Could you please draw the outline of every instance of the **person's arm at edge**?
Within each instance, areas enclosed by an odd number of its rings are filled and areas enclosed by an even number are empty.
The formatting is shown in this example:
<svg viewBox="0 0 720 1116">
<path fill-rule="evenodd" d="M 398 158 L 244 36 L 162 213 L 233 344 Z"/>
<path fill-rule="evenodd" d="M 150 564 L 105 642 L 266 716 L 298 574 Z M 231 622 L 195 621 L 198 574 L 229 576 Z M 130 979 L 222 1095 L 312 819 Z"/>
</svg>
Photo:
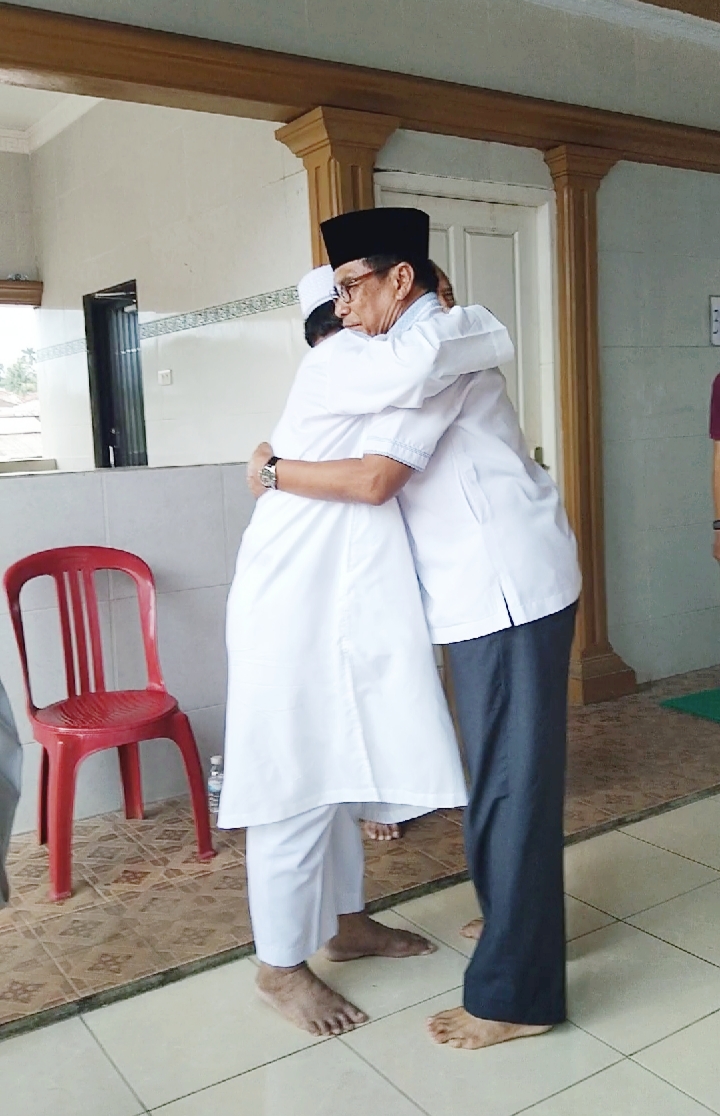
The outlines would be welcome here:
<svg viewBox="0 0 720 1116">
<path fill-rule="evenodd" d="M 716 440 L 713 443 L 713 489 L 714 511 L 715 521 L 720 520 L 720 441 Z M 713 555 L 716 560 L 720 562 L 720 530 L 714 530 L 713 535 Z"/>
<path fill-rule="evenodd" d="M 711 392 L 709 429 L 710 437 L 713 441 L 713 465 L 712 482 L 715 522 L 720 521 L 720 374 L 713 381 Z M 720 530 L 713 529 L 713 557 L 720 563 Z"/>
<path fill-rule="evenodd" d="M 349 503 L 362 503 L 377 506 L 384 504 L 398 493 L 413 473 L 411 467 L 391 458 L 368 453 L 365 457 L 317 462 L 283 459 L 279 460 L 276 466 L 277 490 L 295 495 L 318 500 Z M 259 498 L 266 492 L 259 479 L 259 472 L 273 451 L 268 443 L 264 443 L 256 449 L 248 464 L 248 484 L 253 495 Z"/>
</svg>

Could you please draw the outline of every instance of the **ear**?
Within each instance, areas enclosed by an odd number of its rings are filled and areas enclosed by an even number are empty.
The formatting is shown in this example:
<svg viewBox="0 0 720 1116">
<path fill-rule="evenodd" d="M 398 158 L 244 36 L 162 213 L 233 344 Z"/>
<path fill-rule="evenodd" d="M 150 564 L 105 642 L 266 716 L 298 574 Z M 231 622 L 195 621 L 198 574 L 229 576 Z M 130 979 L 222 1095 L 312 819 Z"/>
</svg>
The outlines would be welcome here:
<svg viewBox="0 0 720 1116">
<path fill-rule="evenodd" d="M 414 285 L 415 279 L 415 274 L 412 265 L 406 262 L 402 262 L 395 267 L 394 282 L 397 300 L 401 301 L 408 297 Z"/>
</svg>

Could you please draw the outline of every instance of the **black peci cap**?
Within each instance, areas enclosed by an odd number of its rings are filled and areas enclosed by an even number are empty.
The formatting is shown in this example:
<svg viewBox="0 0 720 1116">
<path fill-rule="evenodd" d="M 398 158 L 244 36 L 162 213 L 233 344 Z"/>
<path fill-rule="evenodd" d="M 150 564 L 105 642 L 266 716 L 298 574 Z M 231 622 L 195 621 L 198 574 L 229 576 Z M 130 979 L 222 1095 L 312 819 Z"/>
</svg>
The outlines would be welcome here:
<svg viewBox="0 0 720 1116">
<path fill-rule="evenodd" d="M 430 220 L 428 214 L 418 208 L 381 208 L 353 211 L 322 222 L 321 229 L 331 267 L 335 269 L 348 262 L 377 255 L 396 255 L 405 260 L 426 260 L 429 256 L 429 240 Z"/>
</svg>

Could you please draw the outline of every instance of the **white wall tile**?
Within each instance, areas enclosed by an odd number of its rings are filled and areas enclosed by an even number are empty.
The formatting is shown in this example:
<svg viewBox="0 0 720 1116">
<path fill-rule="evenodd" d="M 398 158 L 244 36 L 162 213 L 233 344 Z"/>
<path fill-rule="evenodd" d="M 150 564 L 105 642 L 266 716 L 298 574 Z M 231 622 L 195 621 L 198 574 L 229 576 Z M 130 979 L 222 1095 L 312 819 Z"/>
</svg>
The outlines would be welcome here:
<svg viewBox="0 0 720 1116">
<path fill-rule="evenodd" d="M 650 331 L 647 320 L 652 296 L 651 286 L 652 276 L 648 274 L 648 264 L 642 252 L 599 251 L 599 323 L 600 341 L 603 346 L 640 346 L 651 342 Z"/>
<path fill-rule="evenodd" d="M 705 535 L 714 517 L 712 498 L 709 484 L 698 484 L 698 478 L 710 476 L 712 457 L 712 444 L 704 433 L 698 437 L 679 437 L 649 440 L 644 443 L 645 463 L 645 507 L 649 526 L 662 529 L 690 524 L 700 524 Z"/>
<path fill-rule="evenodd" d="M 188 469 L 138 470 L 105 470 L 102 474 L 107 513 L 107 537 L 109 545 L 137 553 L 152 567 L 159 593 L 202 586 L 224 585 L 226 579 L 221 476 L 219 468 L 206 466 Z"/>
<path fill-rule="evenodd" d="M 18 477 L 0 478 L 0 525 L 0 572 L 19 559 L 35 552 L 60 546 L 105 544 L 105 528 L 101 482 L 99 475 L 85 474 L 78 476 L 49 473 Z M 54 590 L 49 583 L 27 587 L 27 608 L 54 607 Z M 0 614 L 8 610 L 4 593 L 0 593 Z"/>
<path fill-rule="evenodd" d="M 209 771 L 211 757 L 216 754 L 222 754 L 224 746 L 225 712 L 225 704 L 189 711 L 189 716 L 198 747 L 205 770 Z"/>
<path fill-rule="evenodd" d="M 641 681 L 670 676 L 720 662 L 720 609 L 715 606 L 697 611 L 664 616 L 636 623 L 610 622 L 609 633 L 612 645 L 625 661 L 631 663 Z"/>
<path fill-rule="evenodd" d="M 225 619 L 227 586 L 222 586 L 159 594 L 157 599 L 159 653 L 166 685 L 185 711 L 224 704 L 226 696 Z M 134 688 L 145 685 L 145 671 L 136 602 L 131 598 L 112 601 L 113 626 L 116 651 L 118 684 L 120 688 Z"/>
<path fill-rule="evenodd" d="M 228 583 L 232 581 L 242 535 L 253 513 L 256 501 L 248 489 L 246 475 L 246 465 L 222 465 L 223 500 L 226 544 L 226 571 Z"/>
<path fill-rule="evenodd" d="M 23 748 L 22 786 L 21 793 L 14 819 L 13 833 L 21 833 L 35 830 L 37 825 L 38 799 L 38 784 L 40 768 L 41 746 L 34 742 L 24 742 Z"/>
<path fill-rule="evenodd" d="M 32 221 L 32 203 L 29 155 L 6 152 L 0 152 L 0 276 L 4 278 L 10 274 L 21 273 L 33 278 L 37 278 L 37 263 Z"/>
<path fill-rule="evenodd" d="M 699 610 L 720 606 L 720 581 L 716 564 L 711 553 L 712 541 L 710 524 L 701 523 L 674 527 L 657 524 L 648 532 L 648 556 L 651 603 L 650 616 L 656 617 L 695 612 Z"/>
</svg>

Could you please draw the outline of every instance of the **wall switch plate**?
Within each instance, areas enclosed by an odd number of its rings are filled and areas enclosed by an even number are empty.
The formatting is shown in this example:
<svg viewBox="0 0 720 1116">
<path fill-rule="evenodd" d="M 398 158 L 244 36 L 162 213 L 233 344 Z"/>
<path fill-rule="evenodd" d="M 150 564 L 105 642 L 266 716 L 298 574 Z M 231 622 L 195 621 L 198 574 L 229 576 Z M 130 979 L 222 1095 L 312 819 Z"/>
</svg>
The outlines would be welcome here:
<svg viewBox="0 0 720 1116">
<path fill-rule="evenodd" d="M 160 386 L 170 386 L 173 382 L 172 369 L 158 370 L 158 382 Z M 719 313 L 719 321 L 720 319 L 720 311 Z M 720 300 L 718 300 L 718 301 L 720 305 Z"/>
<path fill-rule="evenodd" d="M 711 344 L 715 346 L 720 346 L 720 296 L 711 296 L 710 301 L 710 316 L 711 338 Z"/>
</svg>

